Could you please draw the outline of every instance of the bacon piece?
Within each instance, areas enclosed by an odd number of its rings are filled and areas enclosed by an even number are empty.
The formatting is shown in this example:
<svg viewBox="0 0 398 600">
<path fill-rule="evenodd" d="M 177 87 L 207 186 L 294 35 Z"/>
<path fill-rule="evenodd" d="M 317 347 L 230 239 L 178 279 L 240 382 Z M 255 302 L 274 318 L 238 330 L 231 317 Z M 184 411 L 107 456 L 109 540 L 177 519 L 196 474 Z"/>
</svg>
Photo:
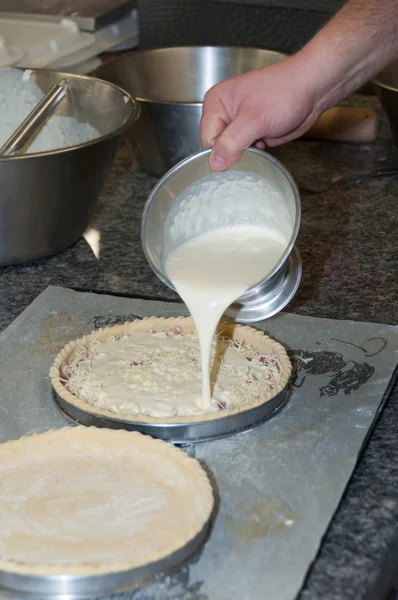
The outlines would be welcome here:
<svg viewBox="0 0 398 600">
<path fill-rule="evenodd" d="M 182 331 L 181 327 L 177 326 L 178 327 L 174 327 L 171 331 L 172 334 L 175 335 L 179 335 Z"/>
<path fill-rule="evenodd" d="M 227 406 L 226 402 L 222 401 L 218 401 L 220 402 L 217 402 L 218 406 L 221 410 L 225 410 L 227 407 Z"/>
<path fill-rule="evenodd" d="M 239 343 L 235 340 L 229 340 L 229 344 L 228 342 L 229 347 L 239 348 Z"/>
</svg>

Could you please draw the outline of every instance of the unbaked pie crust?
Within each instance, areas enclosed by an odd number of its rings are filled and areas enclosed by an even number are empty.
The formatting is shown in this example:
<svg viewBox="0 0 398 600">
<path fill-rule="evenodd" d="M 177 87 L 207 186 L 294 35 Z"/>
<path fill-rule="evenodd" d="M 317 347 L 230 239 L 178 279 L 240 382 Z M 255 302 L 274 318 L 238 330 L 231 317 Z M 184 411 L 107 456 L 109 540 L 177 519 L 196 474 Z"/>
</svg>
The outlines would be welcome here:
<svg viewBox="0 0 398 600">
<path fill-rule="evenodd" d="M 205 529 L 213 509 L 213 491 L 207 475 L 198 462 L 171 444 L 139 433 L 79 426 L 50 431 L 0 444 L 0 472 L 1 490 L 0 513 L 0 570 L 23 575 L 97 575 L 130 570 L 162 559 L 182 548 Z"/>
<path fill-rule="evenodd" d="M 291 363 L 283 346 L 262 332 L 251 327 L 224 322 L 219 323 L 217 330 L 233 340 L 240 341 L 258 348 L 259 354 L 276 354 L 282 367 L 281 375 L 278 382 L 271 389 L 267 388 L 256 400 L 256 404 L 217 411 L 185 416 L 157 417 L 140 414 L 116 414 L 109 410 L 94 406 L 70 392 L 62 382 L 62 369 L 83 346 L 88 346 L 92 341 L 97 340 L 104 342 L 114 336 L 120 336 L 131 335 L 135 332 L 147 332 L 151 330 L 160 331 L 170 331 L 177 327 L 181 328 L 183 334 L 195 331 L 193 319 L 189 317 L 167 318 L 149 317 L 115 326 L 104 328 L 69 343 L 62 349 L 56 358 L 50 372 L 51 383 L 56 393 L 66 402 L 90 414 L 129 422 L 146 423 L 189 423 L 206 421 L 223 418 L 263 404 L 270 400 L 283 390 L 288 383 L 291 373 Z"/>
</svg>

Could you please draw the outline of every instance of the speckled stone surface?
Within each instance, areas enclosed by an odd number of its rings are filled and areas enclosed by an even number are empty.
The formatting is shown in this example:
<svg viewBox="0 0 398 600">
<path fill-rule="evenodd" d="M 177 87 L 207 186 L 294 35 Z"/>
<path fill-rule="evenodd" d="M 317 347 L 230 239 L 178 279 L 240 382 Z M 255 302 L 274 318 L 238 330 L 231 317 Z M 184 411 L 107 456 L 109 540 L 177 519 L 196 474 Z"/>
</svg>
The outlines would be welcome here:
<svg viewBox="0 0 398 600">
<path fill-rule="evenodd" d="M 357 181 L 337 185 L 320 194 L 310 194 L 303 189 L 321 172 L 325 180 L 338 173 L 351 174 L 358 170 L 398 166 L 398 157 L 384 123 L 377 144 L 363 146 L 317 142 L 295 142 L 274 151 L 295 177 L 302 191 L 302 222 L 298 245 L 303 261 L 304 277 L 299 291 L 287 310 L 313 316 L 398 324 L 398 176 L 379 180 Z M 389 399 L 327 534 L 319 554 L 300 596 L 300 600 L 356 599 L 384 598 L 398 566 L 398 393 L 396 389 Z M 152 273 L 141 252 L 139 230 L 142 206 L 156 179 L 138 169 L 128 144 L 123 144 L 117 156 L 99 202 L 93 225 L 100 233 L 100 255 L 98 261 L 85 239 L 54 257 L 28 264 L 0 269 L 0 330 L 5 327 L 48 285 L 60 285 L 77 289 L 162 299 L 177 299 Z M 375 104 L 375 99 L 362 97 L 352 100 L 362 105 Z"/>
</svg>

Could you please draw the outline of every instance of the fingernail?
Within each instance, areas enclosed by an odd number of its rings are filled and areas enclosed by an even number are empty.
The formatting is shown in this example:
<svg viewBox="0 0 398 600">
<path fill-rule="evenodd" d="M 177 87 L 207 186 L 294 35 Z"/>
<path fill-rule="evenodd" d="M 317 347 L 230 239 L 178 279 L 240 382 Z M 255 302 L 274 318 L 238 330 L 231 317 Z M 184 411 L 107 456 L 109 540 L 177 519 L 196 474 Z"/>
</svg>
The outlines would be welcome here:
<svg viewBox="0 0 398 600">
<path fill-rule="evenodd" d="M 221 169 L 225 167 L 227 162 L 226 159 L 215 153 L 211 153 L 210 160 L 211 167 L 217 169 Z"/>
<path fill-rule="evenodd" d="M 206 143 L 206 148 L 212 148 L 214 146 L 216 138 L 210 138 L 212 139 L 208 139 Z"/>
</svg>

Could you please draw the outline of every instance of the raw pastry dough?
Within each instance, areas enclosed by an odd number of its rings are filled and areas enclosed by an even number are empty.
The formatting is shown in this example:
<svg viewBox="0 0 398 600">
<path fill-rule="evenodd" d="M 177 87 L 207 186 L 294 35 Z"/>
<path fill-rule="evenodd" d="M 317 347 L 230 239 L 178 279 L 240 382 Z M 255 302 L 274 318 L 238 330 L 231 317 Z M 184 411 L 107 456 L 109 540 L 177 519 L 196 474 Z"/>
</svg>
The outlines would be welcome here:
<svg viewBox="0 0 398 600">
<path fill-rule="evenodd" d="M 153 317 L 97 331 L 69 344 L 59 354 L 50 372 L 51 381 L 55 390 L 64 400 L 88 413 L 113 417 L 122 416 L 124 420 L 139 422 L 193 422 L 219 418 L 257 406 L 271 399 L 286 386 L 291 372 L 291 363 L 283 347 L 255 328 L 220 322 L 217 332 L 223 336 L 220 345 L 224 347 L 225 355 L 217 376 L 212 407 L 204 411 L 198 408 L 197 399 L 201 397 L 201 385 L 198 342 L 191 318 L 157 318 Z"/>
<path fill-rule="evenodd" d="M 140 433 L 81 427 L 68 428 L 23 438 L 0 445 L 0 570 L 17 573 L 38 575 L 57 574 L 75 574 L 88 575 L 127 570 L 162 558 L 182 547 L 201 531 L 209 519 L 213 506 L 213 492 L 207 476 L 198 462 L 168 443 L 145 436 Z"/>
</svg>

